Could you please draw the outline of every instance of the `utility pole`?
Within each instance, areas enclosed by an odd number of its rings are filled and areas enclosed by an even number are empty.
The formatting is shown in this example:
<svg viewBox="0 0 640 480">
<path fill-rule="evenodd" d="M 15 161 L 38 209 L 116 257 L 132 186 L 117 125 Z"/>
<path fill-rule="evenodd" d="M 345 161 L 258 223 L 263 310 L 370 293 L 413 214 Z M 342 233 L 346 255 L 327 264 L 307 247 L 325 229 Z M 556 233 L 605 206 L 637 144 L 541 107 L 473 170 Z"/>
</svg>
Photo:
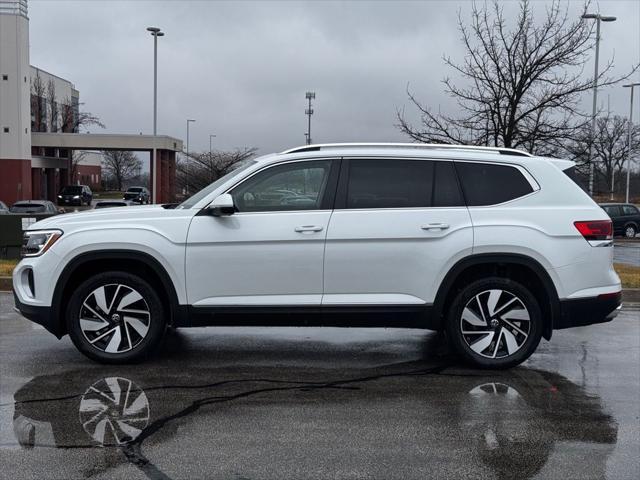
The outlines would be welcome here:
<svg viewBox="0 0 640 480">
<path fill-rule="evenodd" d="M 591 131 L 588 156 L 589 170 L 589 195 L 593 197 L 594 183 L 594 173 L 595 173 L 592 155 L 593 155 L 593 144 L 595 140 L 597 104 L 598 78 L 599 51 L 600 37 L 600 25 L 602 21 L 607 22 L 612 22 L 616 20 L 616 17 L 612 16 L 604 16 L 598 13 L 599 14 L 583 14 L 581 18 L 584 19 L 592 19 L 596 20 L 595 64 L 594 70 L 592 114 Z"/>
<path fill-rule="evenodd" d="M 153 117 L 153 132 L 154 138 L 157 134 L 157 41 L 158 37 L 164 36 L 164 33 L 158 27 L 148 27 L 147 29 L 154 38 L 154 88 Z M 157 190 L 156 186 L 157 180 L 157 161 L 156 156 L 157 154 L 155 146 L 155 137 L 154 140 L 154 147 L 152 153 L 152 190 L 152 202 L 157 203 Z"/>
<path fill-rule="evenodd" d="M 312 143 L 311 134 L 311 117 L 315 111 L 312 108 L 312 99 L 315 99 L 315 92 L 307 91 L 305 97 L 308 101 L 308 107 L 305 111 L 305 113 L 308 117 L 308 127 L 306 135 L 305 133 L 306 139 L 306 144 L 309 145 Z"/>
<path fill-rule="evenodd" d="M 216 136 L 215 134 L 211 134 L 209 135 L 210 143 L 210 152 L 209 150 L 210 155 L 210 159 L 212 162 L 212 138 L 215 138 Z"/>
<path fill-rule="evenodd" d="M 634 87 L 640 86 L 640 83 L 635 83 L 631 84 L 627 84 L 622 86 L 626 88 L 630 88 L 630 109 L 628 125 L 628 151 L 627 170 L 626 187 L 626 191 L 625 202 L 629 204 L 630 174 L 631 170 L 632 144 L 632 135 L 633 125 L 632 121 L 633 113 L 633 109 Z"/>
</svg>

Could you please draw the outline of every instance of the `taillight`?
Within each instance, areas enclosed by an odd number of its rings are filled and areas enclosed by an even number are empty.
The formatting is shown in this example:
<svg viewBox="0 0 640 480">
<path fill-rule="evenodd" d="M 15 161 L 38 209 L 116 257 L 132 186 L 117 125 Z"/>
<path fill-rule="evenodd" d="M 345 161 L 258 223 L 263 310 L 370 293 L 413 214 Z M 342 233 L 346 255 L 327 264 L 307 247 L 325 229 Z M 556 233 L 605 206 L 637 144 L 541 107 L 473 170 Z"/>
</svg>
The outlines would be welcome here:
<svg viewBox="0 0 640 480">
<path fill-rule="evenodd" d="M 598 220 L 596 221 L 577 221 L 573 223 L 577 229 L 583 236 L 587 240 L 611 240 L 613 231 L 611 220 Z"/>
</svg>

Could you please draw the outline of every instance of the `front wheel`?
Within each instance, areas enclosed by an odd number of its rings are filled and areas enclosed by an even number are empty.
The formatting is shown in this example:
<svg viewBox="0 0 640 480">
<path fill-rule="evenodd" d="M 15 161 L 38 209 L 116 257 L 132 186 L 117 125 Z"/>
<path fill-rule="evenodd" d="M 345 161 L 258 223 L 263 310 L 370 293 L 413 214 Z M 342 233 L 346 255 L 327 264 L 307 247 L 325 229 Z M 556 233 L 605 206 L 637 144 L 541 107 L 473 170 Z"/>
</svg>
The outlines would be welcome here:
<svg viewBox="0 0 640 480">
<path fill-rule="evenodd" d="M 158 346 L 166 330 L 166 322 L 161 300 L 151 285 L 139 277 L 125 272 L 114 272 L 99 273 L 85 281 L 76 289 L 70 300 L 66 316 L 68 332 L 75 346 L 86 356 L 99 362 L 116 364 L 131 363 L 144 359 Z"/>
<path fill-rule="evenodd" d="M 519 283 L 506 278 L 493 277 L 473 282 L 462 289 L 455 298 L 448 313 L 446 326 L 447 332 L 455 349 L 466 361 L 483 368 L 509 368 L 519 364 L 528 358 L 535 350 L 540 342 L 542 331 L 542 315 L 537 299 L 528 289 Z"/>
</svg>

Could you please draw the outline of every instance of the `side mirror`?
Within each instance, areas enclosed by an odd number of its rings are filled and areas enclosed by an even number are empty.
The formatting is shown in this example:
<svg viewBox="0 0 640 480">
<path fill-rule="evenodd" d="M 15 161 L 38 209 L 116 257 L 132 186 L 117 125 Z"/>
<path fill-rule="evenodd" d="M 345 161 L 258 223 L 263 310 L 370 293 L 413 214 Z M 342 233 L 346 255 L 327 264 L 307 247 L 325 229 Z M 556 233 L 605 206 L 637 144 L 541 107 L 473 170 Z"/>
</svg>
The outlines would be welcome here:
<svg viewBox="0 0 640 480">
<path fill-rule="evenodd" d="M 213 200 L 208 209 L 211 215 L 216 216 L 226 216 L 231 215 L 235 213 L 235 208 L 233 198 L 230 194 L 222 194 Z"/>
</svg>

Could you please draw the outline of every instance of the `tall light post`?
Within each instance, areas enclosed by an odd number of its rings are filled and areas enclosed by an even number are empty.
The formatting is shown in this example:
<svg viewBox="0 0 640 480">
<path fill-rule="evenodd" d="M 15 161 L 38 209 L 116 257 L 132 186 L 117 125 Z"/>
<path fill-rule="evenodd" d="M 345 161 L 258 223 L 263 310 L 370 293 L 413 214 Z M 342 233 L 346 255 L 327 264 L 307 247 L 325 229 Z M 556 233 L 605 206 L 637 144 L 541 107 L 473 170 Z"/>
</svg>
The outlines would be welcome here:
<svg viewBox="0 0 640 480">
<path fill-rule="evenodd" d="M 190 192 L 189 168 L 190 157 L 189 156 L 189 126 L 191 122 L 195 122 L 195 120 L 193 119 L 187 119 L 186 122 L 187 126 L 187 130 L 186 141 L 187 139 L 186 154 L 187 158 L 186 159 L 186 170 L 187 176 L 186 174 L 187 180 L 187 194 L 191 193 Z"/>
<path fill-rule="evenodd" d="M 154 91 L 153 114 L 153 132 L 154 138 L 157 134 L 157 41 L 158 37 L 164 36 L 164 33 L 158 27 L 148 27 L 147 29 L 154 38 Z M 152 202 L 157 203 L 156 181 L 157 183 L 157 164 L 155 144 L 155 138 L 154 141 L 154 147 L 152 155 L 153 156 L 152 175 Z"/>
<path fill-rule="evenodd" d="M 315 92 L 307 91 L 305 97 L 308 101 L 308 107 L 305 111 L 305 113 L 308 117 L 308 129 L 306 135 L 305 133 L 306 139 L 306 144 L 309 145 L 312 143 L 311 134 L 311 117 L 315 111 L 312 108 L 312 104 L 311 100 L 315 98 Z"/>
<path fill-rule="evenodd" d="M 592 115 L 591 136 L 589 146 L 588 158 L 589 166 L 589 194 L 593 197 L 594 179 L 594 165 L 592 160 L 593 148 L 593 144 L 595 140 L 596 124 L 597 99 L 598 77 L 599 52 L 600 34 L 600 22 L 612 22 L 616 20 L 616 17 L 612 16 L 604 16 L 600 14 L 591 14 L 587 13 L 582 15 L 582 19 L 592 19 L 596 20 L 596 33 L 594 79 L 593 94 Z"/>
<path fill-rule="evenodd" d="M 212 160 L 212 139 L 216 137 L 216 135 L 215 134 L 211 134 L 209 135 L 210 143 L 210 160 Z"/>
<path fill-rule="evenodd" d="M 633 115 L 633 107 L 634 89 L 636 86 L 640 86 L 640 82 L 638 83 L 626 84 L 622 86 L 630 89 L 630 109 L 628 125 L 628 151 L 627 170 L 626 187 L 626 191 L 625 202 L 629 204 L 630 182 L 630 178 L 632 155 L 632 135 L 633 125 L 632 121 Z"/>
</svg>

